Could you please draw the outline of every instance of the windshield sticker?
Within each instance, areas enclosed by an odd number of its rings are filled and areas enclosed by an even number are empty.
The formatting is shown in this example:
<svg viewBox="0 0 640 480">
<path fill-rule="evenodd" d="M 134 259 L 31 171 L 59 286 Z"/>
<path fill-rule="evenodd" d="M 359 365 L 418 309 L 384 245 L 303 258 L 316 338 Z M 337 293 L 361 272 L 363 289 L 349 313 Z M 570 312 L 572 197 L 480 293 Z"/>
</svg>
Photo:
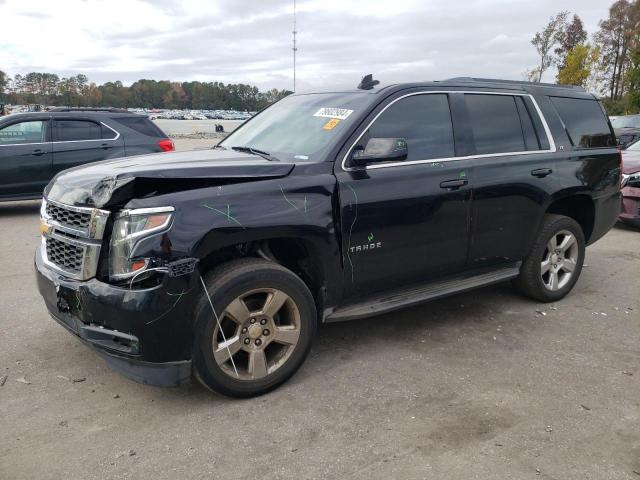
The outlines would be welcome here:
<svg viewBox="0 0 640 480">
<path fill-rule="evenodd" d="M 295 159 L 304 160 L 308 160 L 309 158 L 309 156 L 307 155 L 295 155 L 294 157 Z"/>
<path fill-rule="evenodd" d="M 312 116 L 316 117 L 320 117 L 333 118 L 341 120 L 345 120 L 354 110 L 340 108 L 326 107 L 322 107 Z"/>
<path fill-rule="evenodd" d="M 331 130 L 338 125 L 341 120 L 336 118 L 332 118 L 324 124 L 323 129 L 326 130 Z"/>
</svg>

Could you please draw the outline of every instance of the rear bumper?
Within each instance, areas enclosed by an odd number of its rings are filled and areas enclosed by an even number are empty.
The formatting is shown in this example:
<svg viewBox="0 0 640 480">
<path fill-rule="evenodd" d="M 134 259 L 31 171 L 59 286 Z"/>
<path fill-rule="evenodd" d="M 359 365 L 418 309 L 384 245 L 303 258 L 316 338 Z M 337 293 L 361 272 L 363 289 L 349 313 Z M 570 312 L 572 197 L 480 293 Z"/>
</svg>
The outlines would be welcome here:
<svg viewBox="0 0 640 480">
<path fill-rule="evenodd" d="M 594 205 L 595 209 L 594 226 L 593 230 L 588 242 L 588 246 L 592 244 L 596 241 L 604 236 L 616 223 L 622 208 L 622 193 L 618 191 L 614 194 L 607 197 L 602 197 L 596 200 Z"/>
<path fill-rule="evenodd" d="M 66 278 L 48 268 L 43 261 L 40 246 L 35 254 L 35 265 L 38 288 L 51 317 L 99 353 L 111 368 L 138 382 L 158 386 L 175 386 L 190 382 L 191 375 L 191 329 L 184 319 L 191 306 L 186 293 L 178 298 L 169 292 L 186 292 L 188 288 L 175 282 L 187 283 L 191 280 L 186 276 L 180 279 L 171 279 L 174 283 L 170 285 L 164 283 L 152 288 L 140 290 L 132 290 L 111 285 L 97 280 L 79 281 Z"/>
</svg>

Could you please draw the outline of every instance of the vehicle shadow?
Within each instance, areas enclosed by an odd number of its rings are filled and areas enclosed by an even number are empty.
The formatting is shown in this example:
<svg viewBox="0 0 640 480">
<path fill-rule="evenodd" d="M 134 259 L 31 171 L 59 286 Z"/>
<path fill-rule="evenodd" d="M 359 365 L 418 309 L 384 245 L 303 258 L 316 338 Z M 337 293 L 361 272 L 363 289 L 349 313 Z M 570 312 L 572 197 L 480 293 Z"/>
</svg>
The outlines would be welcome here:
<svg viewBox="0 0 640 480">
<path fill-rule="evenodd" d="M 0 202 L 0 218 L 4 218 L 13 217 L 31 214 L 38 214 L 41 206 L 41 200 L 26 200 L 28 201 Z"/>
<path fill-rule="evenodd" d="M 640 232 L 640 226 L 636 226 L 627 224 L 620 221 L 619 221 L 615 224 L 614 228 L 615 228 L 626 231 L 635 232 Z"/>
</svg>

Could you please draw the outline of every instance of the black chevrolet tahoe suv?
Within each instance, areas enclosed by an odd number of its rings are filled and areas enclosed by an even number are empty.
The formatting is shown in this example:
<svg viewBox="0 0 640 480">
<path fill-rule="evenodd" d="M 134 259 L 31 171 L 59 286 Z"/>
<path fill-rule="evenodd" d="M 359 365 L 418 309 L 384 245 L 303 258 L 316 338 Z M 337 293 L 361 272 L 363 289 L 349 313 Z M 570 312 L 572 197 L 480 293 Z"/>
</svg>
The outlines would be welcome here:
<svg viewBox="0 0 640 480">
<path fill-rule="evenodd" d="M 283 383 L 300 367 L 310 348 L 317 324 L 368 317 L 474 288 L 509 280 L 524 294 L 543 303 L 560 300 L 573 288 L 580 274 L 587 246 L 602 237 L 614 224 L 621 208 L 621 162 L 613 131 L 600 102 L 580 88 L 506 81 L 464 78 L 438 82 L 403 84 L 372 89 L 372 81 L 353 91 L 290 95 L 252 118 L 212 149 L 110 160 L 64 171 L 47 186 L 41 212 L 42 242 L 35 257 L 39 289 L 53 318 L 96 350 L 115 369 L 136 380 L 155 385 L 177 385 L 195 378 L 214 391 L 237 397 L 261 394 Z"/>
<path fill-rule="evenodd" d="M 145 116 L 118 109 L 82 108 L 69 108 L 57 107 L 47 111 L 15 114 L 0 118 L 0 201 L 40 198 L 45 187 L 56 174 L 66 169 L 92 162 L 120 157 L 174 150 L 173 143 L 166 134 Z"/>
</svg>

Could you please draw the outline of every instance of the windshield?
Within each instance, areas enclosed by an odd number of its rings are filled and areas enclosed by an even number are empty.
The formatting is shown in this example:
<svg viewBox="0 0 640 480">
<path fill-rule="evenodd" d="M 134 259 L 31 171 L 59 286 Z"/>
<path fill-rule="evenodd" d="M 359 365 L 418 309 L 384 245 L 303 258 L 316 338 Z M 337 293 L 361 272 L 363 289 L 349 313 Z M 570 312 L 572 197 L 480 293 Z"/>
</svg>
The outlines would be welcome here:
<svg viewBox="0 0 640 480">
<path fill-rule="evenodd" d="M 622 116 L 611 119 L 612 126 L 615 128 L 640 128 L 640 115 L 631 115 L 629 116 Z"/>
<path fill-rule="evenodd" d="M 625 151 L 640 151 L 640 141 L 635 141 L 634 143 L 626 147 Z"/>
<path fill-rule="evenodd" d="M 237 129 L 218 145 L 225 148 L 233 148 L 244 147 L 267 153 L 280 160 L 293 161 L 312 161 L 322 160 L 323 155 L 340 135 L 359 115 L 370 100 L 370 96 L 362 93 L 329 93 L 321 94 L 294 95 L 287 97 L 268 108 Z"/>
</svg>

